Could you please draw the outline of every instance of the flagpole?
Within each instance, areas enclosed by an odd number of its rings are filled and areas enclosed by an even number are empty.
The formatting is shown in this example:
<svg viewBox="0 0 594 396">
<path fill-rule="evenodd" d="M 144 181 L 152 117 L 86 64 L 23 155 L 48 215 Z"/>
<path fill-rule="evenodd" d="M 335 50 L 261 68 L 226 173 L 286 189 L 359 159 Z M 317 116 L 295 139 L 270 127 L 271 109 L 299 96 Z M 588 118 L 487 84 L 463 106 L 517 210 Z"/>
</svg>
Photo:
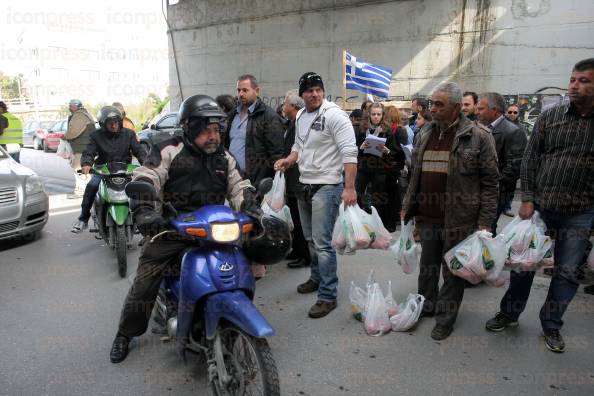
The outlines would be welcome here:
<svg viewBox="0 0 594 396">
<path fill-rule="evenodd" d="M 342 51 L 342 89 L 343 107 L 342 105 L 343 110 L 346 110 L 346 102 L 347 98 L 346 89 L 346 51 L 344 48 Z"/>
</svg>

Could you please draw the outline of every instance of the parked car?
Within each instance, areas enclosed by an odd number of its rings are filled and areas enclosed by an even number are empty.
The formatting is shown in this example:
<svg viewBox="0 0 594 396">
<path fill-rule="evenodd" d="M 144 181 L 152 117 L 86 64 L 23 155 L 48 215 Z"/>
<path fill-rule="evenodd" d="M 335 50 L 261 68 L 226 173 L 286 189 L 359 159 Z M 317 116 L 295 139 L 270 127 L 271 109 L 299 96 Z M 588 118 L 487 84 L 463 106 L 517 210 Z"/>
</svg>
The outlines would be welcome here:
<svg viewBox="0 0 594 396">
<path fill-rule="evenodd" d="M 55 122 L 48 130 L 42 129 L 38 129 L 36 136 L 33 143 L 33 147 L 36 149 L 42 149 L 46 152 L 51 151 L 56 151 L 60 142 L 67 130 L 67 125 L 68 121 L 66 119 Z"/>
<path fill-rule="evenodd" d="M 45 191 L 41 178 L 30 169 L 14 161 L 4 149 L 0 146 L 0 240 L 31 237 L 33 239 L 43 228 L 48 221 L 49 213 L 49 207 L 48 196 Z"/>
<path fill-rule="evenodd" d="M 23 147 L 32 147 L 35 149 L 42 149 L 42 139 L 36 139 L 37 135 L 44 136 L 47 132 L 57 121 L 36 121 L 34 120 L 26 122 L 23 128 Z"/>
<path fill-rule="evenodd" d="M 177 112 L 169 113 L 157 120 L 154 124 L 150 124 L 150 127 L 145 129 L 138 133 L 138 137 L 141 144 L 148 152 L 151 146 L 161 142 L 174 136 L 182 136 L 183 132 L 178 123 Z"/>
</svg>

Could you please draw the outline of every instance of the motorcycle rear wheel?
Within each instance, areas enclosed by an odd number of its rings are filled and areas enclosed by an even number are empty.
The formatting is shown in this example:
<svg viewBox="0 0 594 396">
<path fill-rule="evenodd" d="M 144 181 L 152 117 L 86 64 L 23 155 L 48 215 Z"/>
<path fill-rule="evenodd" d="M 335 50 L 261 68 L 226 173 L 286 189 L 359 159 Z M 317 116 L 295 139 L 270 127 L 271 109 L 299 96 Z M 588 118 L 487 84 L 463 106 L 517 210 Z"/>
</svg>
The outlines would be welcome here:
<svg viewBox="0 0 594 396">
<path fill-rule="evenodd" d="M 251 395 L 274 396 L 280 395 L 280 388 L 277 368 L 270 348 L 266 339 L 253 337 L 245 333 L 233 325 L 221 329 L 220 334 L 226 371 L 232 378 L 229 384 L 222 384 L 217 377 L 211 383 L 211 389 L 214 396 L 236 396 Z"/>
<path fill-rule="evenodd" d="M 127 272 L 127 244 L 126 229 L 124 225 L 115 227 L 116 232 L 115 239 L 115 248 L 117 257 L 118 267 L 118 273 L 122 279 L 125 277 Z"/>
</svg>

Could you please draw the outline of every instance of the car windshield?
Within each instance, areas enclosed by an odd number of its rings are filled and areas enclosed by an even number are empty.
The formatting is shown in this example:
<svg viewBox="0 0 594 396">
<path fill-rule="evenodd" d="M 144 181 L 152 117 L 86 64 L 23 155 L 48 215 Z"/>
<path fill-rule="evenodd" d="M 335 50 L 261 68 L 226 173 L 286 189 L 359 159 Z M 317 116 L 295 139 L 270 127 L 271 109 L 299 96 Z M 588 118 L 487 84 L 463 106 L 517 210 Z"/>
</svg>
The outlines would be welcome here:
<svg viewBox="0 0 594 396">
<path fill-rule="evenodd" d="M 56 125 L 56 121 L 45 121 L 41 122 L 39 127 L 43 129 L 50 129 L 55 123 Z"/>
</svg>

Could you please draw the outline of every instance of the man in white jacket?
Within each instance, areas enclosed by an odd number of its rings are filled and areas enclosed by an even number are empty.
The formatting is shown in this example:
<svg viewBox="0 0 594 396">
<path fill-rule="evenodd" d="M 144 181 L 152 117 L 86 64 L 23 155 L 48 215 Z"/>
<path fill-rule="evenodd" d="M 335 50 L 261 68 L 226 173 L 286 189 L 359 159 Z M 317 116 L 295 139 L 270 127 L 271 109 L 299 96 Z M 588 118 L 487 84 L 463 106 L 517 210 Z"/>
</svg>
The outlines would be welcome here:
<svg viewBox="0 0 594 396">
<path fill-rule="evenodd" d="M 357 169 L 357 149 L 354 130 L 347 114 L 335 104 L 324 99 L 324 86 L 321 77 L 317 73 L 307 72 L 299 79 L 299 94 L 305 102 L 305 108 L 297 113 L 295 143 L 289 156 L 276 162 L 274 169 L 284 171 L 297 163 L 299 167 L 300 181 L 304 186 L 304 190 L 298 200 L 299 210 L 304 236 L 308 243 L 311 255 L 311 276 L 306 282 L 298 286 L 297 291 L 303 294 L 318 291 L 318 301 L 310 308 L 308 315 L 313 318 L 322 318 L 336 308 L 337 287 L 338 283 L 336 253 L 331 244 L 333 227 L 337 217 L 341 199 L 346 207 L 356 204 L 355 180 Z"/>
</svg>

